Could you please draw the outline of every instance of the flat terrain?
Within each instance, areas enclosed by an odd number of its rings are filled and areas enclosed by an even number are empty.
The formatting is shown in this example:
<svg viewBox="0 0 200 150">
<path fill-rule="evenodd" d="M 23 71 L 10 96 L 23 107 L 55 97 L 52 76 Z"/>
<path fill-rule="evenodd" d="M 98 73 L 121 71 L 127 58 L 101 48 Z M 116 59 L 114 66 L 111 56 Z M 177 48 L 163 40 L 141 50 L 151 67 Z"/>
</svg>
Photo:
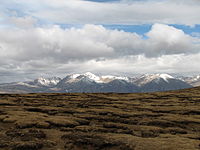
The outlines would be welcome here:
<svg viewBox="0 0 200 150">
<path fill-rule="evenodd" d="M 96 150 L 182 150 L 200 150 L 200 88 L 194 88 L 192 89 L 160 93 L 128 94 L 66 94 L 25 94 L 21 95 L 13 94 L 0 94 L 0 149 L 7 150 Z"/>
</svg>

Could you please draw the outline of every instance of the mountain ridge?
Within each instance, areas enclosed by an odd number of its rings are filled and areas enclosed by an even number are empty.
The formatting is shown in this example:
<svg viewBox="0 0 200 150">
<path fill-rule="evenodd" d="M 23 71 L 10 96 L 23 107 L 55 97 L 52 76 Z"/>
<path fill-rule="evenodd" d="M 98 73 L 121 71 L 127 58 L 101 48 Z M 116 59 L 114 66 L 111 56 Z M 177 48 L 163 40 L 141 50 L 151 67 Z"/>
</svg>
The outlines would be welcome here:
<svg viewBox="0 0 200 150">
<path fill-rule="evenodd" d="M 189 83 L 194 83 L 195 81 L 200 82 L 200 78 L 196 77 L 192 78 L 187 77 L 183 78 L 177 78 L 172 76 L 168 74 L 145 74 L 141 76 L 132 77 L 108 75 L 98 76 L 90 72 L 88 72 L 81 74 L 69 74 L 62 78 L 56 77 L 48 78 L 44 78 L 40 77 L 32 81 L 20 82 L 8 83 L 0 84 L 0 93 L 14 93 L 18 92 L 27 93 L 60 93 L 103 93 L 103 92 L 107 93 L 111 92 L 118 93 L 132 93 L 149 92 L 164 91 L 175 90 L 194 87 Z"/>
</svg>

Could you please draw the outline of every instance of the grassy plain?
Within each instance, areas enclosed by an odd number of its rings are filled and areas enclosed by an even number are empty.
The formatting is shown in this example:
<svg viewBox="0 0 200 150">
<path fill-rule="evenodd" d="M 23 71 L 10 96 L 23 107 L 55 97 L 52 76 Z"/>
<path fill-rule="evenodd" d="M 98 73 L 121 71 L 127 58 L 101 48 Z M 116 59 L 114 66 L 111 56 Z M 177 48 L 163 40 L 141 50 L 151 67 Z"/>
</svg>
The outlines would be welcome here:
<svg viewBox="0 0 200 150">
<path fill-rule="evenodd" d="M 193 88 L 184 90 L 165 92 L 130 94 L 116 94 L 112 93 L 104 94 L 90 94 L 88 93 L 78 94 L 0 94 L 0 149 L 7 150 L 95 150 L 181 150 L 200 150 L 200 88 Z"/>
</svg>

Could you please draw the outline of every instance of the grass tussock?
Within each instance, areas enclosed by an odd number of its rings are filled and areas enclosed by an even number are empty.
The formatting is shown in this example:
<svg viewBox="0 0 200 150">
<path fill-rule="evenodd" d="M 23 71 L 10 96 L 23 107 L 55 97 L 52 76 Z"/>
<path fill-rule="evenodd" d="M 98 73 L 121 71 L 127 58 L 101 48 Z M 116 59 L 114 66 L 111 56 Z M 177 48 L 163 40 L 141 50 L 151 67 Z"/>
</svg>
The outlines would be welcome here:
<svg viewBox="0 0 200 150">
<path fill-rule="evenodd" d="M 128 94 L 101 93 L 97 94 L 91 94 L 87 93 L 81 94 L 22 94 L 4 94 L 0 95 L 0 149 L 5 150 L 93 150 L 170 150 L 200 150 L 200 87 L 191 89 L 167 92 Z"/>
</svg>

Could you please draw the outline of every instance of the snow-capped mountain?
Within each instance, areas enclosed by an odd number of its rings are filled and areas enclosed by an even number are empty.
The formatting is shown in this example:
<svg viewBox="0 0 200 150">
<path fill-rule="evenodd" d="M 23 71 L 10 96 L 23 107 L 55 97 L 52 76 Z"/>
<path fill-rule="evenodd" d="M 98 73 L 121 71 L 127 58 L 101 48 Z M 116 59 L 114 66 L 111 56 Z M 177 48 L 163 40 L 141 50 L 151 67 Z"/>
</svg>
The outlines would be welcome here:
<svg viewBox="0 0 200 150">
<path fill-rule="evenodd" d="M 56 87 L 62 92 L 87 92 L 92 91 L 90 92 L 95 92 L 95 89 L 98 84 L 97 84 L 99 80 L 99 77 L 94 75 L 95 74 L 90 73 L 87 73 L 83 74 L 72 74 L 68 75 L 59 82 Z"/>
<path fill-rule="evenodd" d="M 142 92 L 146 92 L 163 91 L 180 89 L 193 87 L 188 83 L 190 82 L 186 83 L 183 79 L 175 78 L 170 75 L 166 74 L 146 74 L 141 76 L 131 77 L 126 77 L 107 75 L 102 76 L 98 76 L 92 73 L 89 72 L 81 74 L 69 74 L 62 79 L 58 77 L 48 78 L 39 78 L 32 81 L 24 82 L 19 82 L 4 84 L 0 84 L 0 92 L 11 92 L 9 93 L 16 92 L 22 93 L 43 92 L 60 92 L 64 93 L 69 92 L 71 93 L 76 92 L 89 92 L 93 93 L 106 92 L 127 93 Z M 199 77 L 197 77 L 190 81 L 199 81 Z"/>
<path fill-rule="evenodd" d="M 200 75 L 196 75 L 198 76 L 188 77 L 180 77 L 181 80 L 195 87 L 198 86 L 200 86 Z"/>
<path fill-rule="evenodd" d="M 51 87 L 55 86 L 60 82 L 61 78 L 57 77 L 47 78 L 40 77 L 34 80 L 35 81 L 20 82 L 11 83 L 11 84 L 16 85 L 18 85 L 30 87 L 36 87 L 34 88 L 41 87 Z"/>
<path fill-rule="evenodd" d="M 159 84 L 160 81 L 164 81 L 168 83 L 170 79 L 174 79 L 175 78 L 170 75 L 166 74 L 146 74 L 144 75 L 143 75 L 137 78 L 134 79 L 136 80 L 133 80 L 134 83 L 139 86 L 142 86 L 149 83 L 153 81 L 154 82 Z"/>
<path fill-rule="evenodd" d="M 36 79 L 32 82 L 29 82 L 29 84 L 37 85 L 40 86 L 44 86 L 49 87 L 54 86 L 58 84 L 60 82 L 61 78 L 57 77 L 47 78 L 39 77 L 41 78 Z"/>
<path fill-rule="evenodd" d="M 129 78 L 127 77 L 123 77 L 108 75 L 104 76 L 100 76 L 102 77 L 100 78 L 103 83 L 107 83 L 112 81 L 115 80 L 123 80 L 129 82 Z"/>
<path fill-rule="evenodd" d="M 93 74 L 89 72 L 88 72 L 84 74 L 74 74 L 68 75 L 57 84 L 57 88 L 61 89 L 62 92 L 95 92 L 93 93 L 100 92 L 121 92 L 125 93 L 132 92 L 137 92 L 139 91 L 137 86 L 133 84 L 128 82 L 128 78 L 123 77 L 109 76 L 98 76 Z"/>
<path fill-rule="evenodd" d="M 100 77 L 93 74 L 89 72 L 82 74 L 71 74 L 67 75 L 63 80 L 62 78 L 62 82 L 67 83 L 65 84 L 69 83 L 72 83 L 82 81 L 88 82 L 88 83 L 92 82 L 101 83 Z"/>
<path fill-rule="evenodd" d="M 148 74 L 144 75 L 135 79 L 133 82 L 134 83 L 140 87 L 142 93 L 143 92 L 147 92 L 162 91 L 174 90 L 188 88 L 192 87 L 191 85 L 181 80 L 175 78 L 170 75 L 166 74 Z"/>
<path fill-rule="evenodd" d="M 121 77 L 109 75 L 103 76 L 98 76 L 90 72 L 87 72 L 83 74 L 72 74 L 68 75 L 63 79 L 65 83 L 69 83 L 82 81 L 85 80 L 85 82 L 89 82 L 102 83 L 108 83 L 114 80 L 122 80 L 129 81 L 128 78 L 129 77 Z"/>
<path fill-rule="evenodd" d="M 30 93 L 37 92 L 35 93 L 40 92 L 48 92 L 49 90 L 49 88 L 56 86 L 61 79 L 62 78 L 57 77 L 47 78 L 43 78 L 41 77 L 32 81 L 20 82 L 7 83 L 1 84 L 0 85 L 0 92 L 13 93 L 13 92 L 16 93 Z"/>
</svg>

